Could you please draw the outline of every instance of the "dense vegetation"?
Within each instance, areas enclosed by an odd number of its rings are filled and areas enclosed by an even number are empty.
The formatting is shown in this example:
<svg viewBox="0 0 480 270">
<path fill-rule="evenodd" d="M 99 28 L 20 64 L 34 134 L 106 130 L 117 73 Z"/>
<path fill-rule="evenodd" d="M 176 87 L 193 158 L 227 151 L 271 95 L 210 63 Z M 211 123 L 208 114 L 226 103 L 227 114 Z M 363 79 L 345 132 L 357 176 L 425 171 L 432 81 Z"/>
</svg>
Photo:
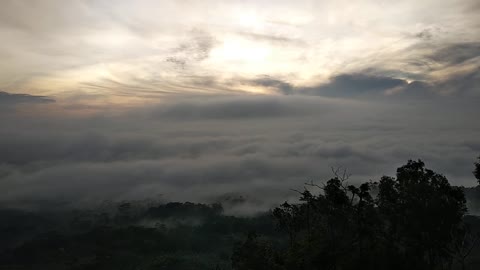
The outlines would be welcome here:
<svg viewBox="0 0 480 270">
<path fill-rule="evenodd" d="M 248 231 L 256 231 L 273 239 L 282 239 L 281 233 L 272 230 L 274 222 L 268 214 L 247 218 L 224 216 L 220 206 L 188 203 L 171 203 L 156 205 L 143 202 L 130 202 L 91 211 L 83 211 L 35 214 L 10 210 L 1 212 L 0 230 L 3 247 L 0 265 L 4 265 L 6 269 L 216 269 L 230 269 L 230 257 L 234 243 L 242 240 Z"/>
<path fill-rule="evenodd" d="M 478 240 L 478 236 L 471 229 L 464 219 L 467 209 L 463 190 L 458 187 L 452 187 L 445 177 L 425 168 L 424 162 L 418 161 L 411 161 L 398 169 L 396 178 L 384 176 L 378 183 L 372 182 L 363 183 L 358 187 L 345 184 L 348 177 L 345 173 L 330 180 L 323 186 L 312 185 L 323 191 L 316 196 L 306 189 L 301 193 L 300 203 L 294 204 L 285 203 L 273 211 L 274 218 L 289 237 L 289 247 L 285 250 L 272 249 L 263 242 L 257 242 L 255 236 L 251 236 L 241 245 L 236 248 L 233 258 L 234 269 L 407 269 L 450 269 L 456 265 L 465 268 L 467 264 L 466 259 Z M 256 268 L 259 259 L 265 265 Z M 266 259 L 256 258 L 260 255 Z"/>
<path fill-rule="evenodd" d="M 299 202 L 286 202 L 269 212 L 249 217 L 225 216 L 221 204 L 163 203 L 151 201 L 139 202 L 106 203 L 94 210 L 35 212 L 8 209 L 0 210 L 0 269 L 199 269 L 235 269 L 239 270 L 274 269 L 475 269 L 480 266 L 480 248 L 479 244 L 480 218 L 468 214 L 466 195 L 470 205 L 474 205 L 480 194 L 479 187 L 467 189 L 451 186 L 445 177 L 425 168 L 422 161 L 411 161 L 398 169 L 396 177 L 383 177 L 377 182 L 368 182 L 357 186 L 348 184 L 347 172 L 334 171 L 334 177 L 325 183 L 307 183 L 304 190 L 299 191 Z M 480 167 L 477 162 L 473 173 L 478 180 Z"/>
</svg>

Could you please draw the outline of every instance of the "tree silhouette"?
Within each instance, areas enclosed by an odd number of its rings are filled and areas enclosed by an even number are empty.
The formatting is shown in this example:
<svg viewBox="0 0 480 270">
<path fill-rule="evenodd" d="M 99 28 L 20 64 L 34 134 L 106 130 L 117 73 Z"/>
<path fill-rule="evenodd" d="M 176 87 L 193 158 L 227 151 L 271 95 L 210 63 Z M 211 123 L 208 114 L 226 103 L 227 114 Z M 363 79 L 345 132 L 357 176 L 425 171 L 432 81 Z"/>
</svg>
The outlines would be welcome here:
<svg viewBox="0 0 480 270">
<path fill-rule="evenodd" d="M 480 239 L 480 233 L 474 233 L 471 228 L 468 224 L 464 224 L 464 225 L 454 232 L 457 234 L 454 236 L 454 240 L 449 250 L 453 258 L 459 263 L 462 270 L 466 270 L 466 261 L 467 257 L 471 254 L 472 250 L 477 246 Z"/>
<path fill-rule="evenodd" d="M 306 189 L 301 193 L 301 204 L 295 205 L 285 203 L 273 211 L 274 216 L 277 220 L 280 227 L 295 237 L 288 237 L 294 241 L 285 255 L 285 265 L 287 269 L 333 269 L 350 266 L 354 260 L 345 260 L 345 257 L 354 255 L 360 262 L 369 258 L 362 256 L 364 251 L 368 250 L 373 242 L 373 236 L 377 226 L 375 220 L 374 201 L 370 194 L 370 183 L 362 184 L 359 188 L 346 184 L 347 177 L 344 175 L 331 178 L 324 186 L 318 186 L 324 192 L 316 196 Z M 309 186 L 316 186 L 311 182 Z"/>
<path fill-rule="evenodd" d="M 282 255 L 282 261 L 276 261 L 275 267 L 280 270 L 279 262 L 286 269 L 448 269 L 455 262 L 465 266 L 465 259 L 470 252 L 473 241 L 465 229 L 463 218 L 466 212 L 466 202 L 462 189 L 451 186 L 445 177 L 426 168 L 421 160 L 415 161 L 409 160 L 407 164 L 397 169 L 396 178 L 383 176 L 378 183 L 367 182 L 358 186 L 348 185 L 346 172 L 339 176 L 338 170 L 334 170 L 335 177 L 320 186 L 309 182 L 308 187 L 318 187 L 321 191 L 316 195 L 306 188 L 300 192 L 300 203 L 294 204 L 286 202 L 272 211 L 278 225 L 289 236 L 290 244 L 286 250 L 277 249 Z M 272 261 L 272 255 L 277 253 L 255 243 L 255 238 L 249 238 L 234 254 L 234 269 L 265 269 L 265 264 Z M 259 254 L 264 254 L 267 261 L 258 262 Z M 251 268 L 241 268 L 239 262 L 244 266 L 249 264 Z"/>
<path fill-rule="evenodd" d="M 280 206 L 274 209 L 272 213 L 274 217 L 278 220 L 278 227 L 288 233 L 290 248 L 295 244 L 296 236 L 297 232 L 300 231 L 303 224 L 303 219 L 299 216 L 302 215 L 300 205 L 290 204 L 287 201 Z"/>
<path fill-rule="evenodd" d="M 443 176 L 425 168 L 425 164 L 420 161 L 410 161 L 405 165 L 397 169 L 397 178 L 383 177 L 379 184 L 379 191 L 377 204 L 389 241 L 397 246 L 396 257 L 401 259 L 405 263 L 423 268 L 435 269 L 438 265 L 447 263 L 452 258 L 446 251 L 448 246 L 452 243 L 455 231 L 459 229 L 463 217 L 466 212 L 466 202 L 463 192 L 460 188 L 450 186 L 447 179 Z"/>
<path fill-rule="evenodd" d="M 250 232 L 245 242 L 236 245 L 233 252 L 232 259 L 232 268 L 236 270 L 265 270 L 263 269 L 279 270 L 283 269 L 280 263 L 280 259 L 276 253 L 272 248 L 268 242 L 260 240 L 254 232 Z"/>
</svg>

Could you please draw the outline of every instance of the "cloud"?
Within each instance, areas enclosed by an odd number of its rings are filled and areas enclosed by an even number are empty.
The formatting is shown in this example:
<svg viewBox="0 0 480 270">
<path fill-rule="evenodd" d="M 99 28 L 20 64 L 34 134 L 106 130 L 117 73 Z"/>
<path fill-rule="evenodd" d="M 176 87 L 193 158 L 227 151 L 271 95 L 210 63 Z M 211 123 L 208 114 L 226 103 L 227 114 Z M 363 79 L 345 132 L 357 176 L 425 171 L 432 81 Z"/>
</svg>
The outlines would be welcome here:
<svg viewBox="0 0 480 270">
<path fill-rule="evenodd" d="M 239 34 L 248 38 L 259 41 L 263 41 L 273 43 L 277 43 L 283 45 L 306 45 L 304 44 L 306 43 L 301 40 L 293 38 L 290 38 L 286 36 L 259 33 L 239 31 L 238 34 Z"/>
<path fill-rule="evenodd" d="M 305 90 L 305 93 L 314 95 L 333 96 L 359 96 L 372 93 L 378 94 L 379 93 L 384 93 L 388 90 L 398 87 L 402 87 L 408 84 L 405 80 L 388 77 L 366 75 L 358 73 L 359 74 L 343 74 L 335 76 L 331 79 L 329 83 Z"/>
<path fill-rule="evenodd" d="M 160 108 L 157 108 L 152 111 L 152 115 L 156 118 L 163 119 L 186 120 L 192 120 L 201 119 L 206 120 L 210 119 L 223 120 L 261 119 L 278 118 L 298 117 L 299 116 L 313 113 L 312 109 L 317 113 L 328 111 L 328 108 L 332 106 L 327 100 L 318 100 L 319 103 L 324 104 L 324 107 L 320 109 L 313 109 L 310 105 L 308 100 L 297 98 L 288 99 L 281 97 L 258 95 L 244 96 L 208 97 L 192 102 L 181 100 L 175 103 L 166 105 Z"/>
<path fill-rule="evenodd" d="M 432 32 L 433 32 L 432 29 L 425 29 L 415 34 L 414 36 L 420 39 L 427 40 L 431 40 L 433 37 L 434 36 Z"/>
<path fill-rule="evenodd" d="M 251 85 L 264 87 L 285 95 L 303 95 L 311 95 L 329 97 L 337 97 L 354 98 L 375 95 L 380 96 L 388 94 L 388 90 L 401 90 L 408 87 L 409 83 L 405 80 L 386 76 L 374 75 L 373 76 L 366 72 L 362 73 L 342 74 L 331 77 L 328 82 L 309 87 L 295 86 L 285 81 L 269 76 L 264 76 L 256 79 L 248 80 L 244 80 L 245 83 Z M 416 82 L 416 86 L 420 87 L 421 82 Z"/>
<path fill-rule="evenodd" d="M 0 124 L 10 128 L 0 130 L 0 189 L 9 191 L 0 195 L 0 201 L 4 206 L 19 207 L 57 207 L 90 205 L 105 200 L 141 199 L 161 194 L 165 200 L 184 200 L 211 202 L 227 194 L 236 194 L 252 198 L 260 211 L 296 195 L 289 189 L 302 187 L 304 183 L 311 180 L 321 182 L 331 177 L 330 166 L 344 166 L 353 174 L 352 183 L 378 178 L 383 174 L 394 174 L 395 168 L 412 158 L 423 158 L 432 169 L 447 175 L 454 184 L 474 185 L 470 165 L 478 154 L 475 142 L 480 131 L 474 124 L 479 111 L 475 100 L 415 100 L 407 102 L 390 101 L 385 103 L 293 95 L 289 96 L 227 96 L 217 97 L 195 96 L 172 99 L 147 107 L 134 108 L 112 114 L 105 111 L 89 116 L 72 116 L 68 113 L 24 115 L 15 114 L 3 115 L 0 119 Z"/>
<path fill-rule="evenodd" d="M 442 48 L 436 51 L 431 55 L 429 56 L 432 60 L 450 65 L 457 65 L 480 56 L 480 42 L 469 42 L 467 43 L 458 43 L 450 45 L 445 46 Z"/>
<path fill-rule="evenodd" d="M 480 72 L 478 66 L 473 68 L 465 68 L 438 79 L 424 80 L 414 80 L 410 81 L 394 77 L 394 73 L 402 77 L 409 76 L 400 72 L 379 70 L 372 69 L 354 73 L 348 73 L 332 76 L 328 82 L 310 86 L 296 86 L 284 80 L 270 76 L 265 76 L 250 80 L 244 79 L 240 81 L 246 85 L 260 86 L 271 91 L 285 95 L 307 95 L 327 97 L 336 97 L 349 99 L 382 98 L 405 100 L 424 98 L 434 99 L 443 97 L 460 96 L 468 97 L 480 95 L 477 87 L 480 83 Z"/>
<path fill-rule="evenodd" d="M 263 77 L 256 79 L 248 81 L 247 83 L 258 86 L 261 86 L 274 89 L 274 91 L 279 92 L 286 95 L 294 94 L 295 88 L 293 85 L 284 81 L 267 76 L 263 76 Z"/>
<path fill-rule="evenodd" d="M 5 92 L 0 91 L 0 106 L 13 106 L 21 104 L 41 104 L 50 103 L 54 102 L 54 100 L 48 97 L 42 96 L 37 96 L 25 94 L 13 94 Z"/>
<path fill-rule="evenodd" d="M 447 96 L 452 95 L 463 96 L 467 98 L 472 97 L 480 97 L 480 90 L 478 86 L 480 85 L 480 66 L 479 66 L 472 69 L 462 70 L 461 69 L 454 74 L 446 77 L 441 80 L 435 81 L 430 84 L 430 88 L 431 92 L 436 92 Z"/>
<path fill-rule="evenodd" d="M 334 4 L 329 2 L 312 4 L 308 1 L 293 3 L 283 2 L 279 4 L 250 2 L 241 4 L 237 1 L 228 2 L 208 1 L 202 4 L 190 2 L 141 0 L 134 4 L 124 1 L 113 6 L 107 1 L 79 1 L 40 0 L 36 2 L 4 0 L 0 12 L 0 35 L 3 41 L 0 45 L 0 87 L 8 92 L 26 88 L 33 94 L 62 95 L 66 92 L 87 90 L 95 94 L 103 94 L 112 100 L 131 97 L 136 98 L 143 93 L 138 89 L 145 88 L 152 92 L 230 92 L 234 87 L 222 84 L 199 87 L 189 81 L 191 77 L 214 77 L 218 82 L 240 77 L 263 84 L 267 83 L 267 79 L 258 79 L 260 74 L 269 74 L 271 80 L 289 77 L 289 81 L 282 85 L 272 81 L 269 87 L 290 93 L 289 83 L 298 88 L 321 84 L 326 87 L 330 84 L 342 90 L 310 89 L 310 93 L 327 92 L 331 96 L 343 91 L 357 94 L 372 89 L 385 89 L 387 82 L 359 76 L 390 77 L 393 84 L 402 83 L 394 80 L 421 81 L 434 85 L 430 78 L 449 77 L 455 72 L 447 67 L 472 62 L 478 54 L 478 19 L 475 12 L 478 4 L 472 0 L 462 2 L 447 0 L 440 4 L 430 0 L 420 2 L 406 1 L 394 6 L 381 6 L 376 0 L 353 4 L 345 2 Z M 396 74 L 363 74 L 366 69 L 391 70 Z M 358 84 L 360 88 L 350 92 L 349 84 Z M 137 87 L 121 87 L 113 82 Z M 431 76 L 440 70 L 443 76 Z M 397 14 L 410 14 L 406 18 Z"/>
<path fill-rule="evenodd" d="M 351 2 L 301 1 L 297 2 L 175 1 L 119 1 L 112 6 L 110 1 L 4 0 L 0 12 L 0 88 L 13 93 L 27 88 L 30 95 L 0 93 L 0 107 L 9 111 L 0 115 L 0 189 L 9 191 L 0 194 L 0 201 L 5 205 L 36 206 L 52 202 L 58 205 L 109 199 L 142 198 L 162 193 L 169 199 L 207 201 L 232 193 L 257 197 L 263 207 L 291 197 L 290 188 L 299 188 L 309 179 L 321 181 L 330 177 L 330 166 L 343 165 L 354 174 L 354 181 L 377 179 L 382 174 L 391 174 L 408 159 L 423 158 L 431 168 L 447 175 L 454 184 L 472 185 L 471 162 L 478 154 L 477 142 L 480 135 L 477 118 L 479 114 L 479 30 L 478 1 L 402 1 L 396 5 L 382 6 L 376 1 Z M 270 95 L 246 94 L 253 89 Z"/>
<path fill-rule="evenodd" d="M 190 31 L 189 36 L 187 41 L 183 42 L 177 47 L 172 50 L 173 55 L 166 58 L 166 61 L 175 64 L 181 68 L 184 69 L 188 64 L 205 60 L 209 57 L 210 51 L 214 48 L 215 40 L 213 36 L 204 31 L 197 29 L 193 29 L 195 30 Z"/>
</svg>

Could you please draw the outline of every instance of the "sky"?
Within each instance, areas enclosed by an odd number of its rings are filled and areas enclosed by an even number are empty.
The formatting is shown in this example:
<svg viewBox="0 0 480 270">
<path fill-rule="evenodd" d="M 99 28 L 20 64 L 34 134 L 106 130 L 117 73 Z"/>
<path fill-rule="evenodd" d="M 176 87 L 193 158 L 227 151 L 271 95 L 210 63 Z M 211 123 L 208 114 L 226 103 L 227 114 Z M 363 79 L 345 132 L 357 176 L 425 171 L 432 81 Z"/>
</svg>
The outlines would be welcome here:
<svg viewBox="0 0 480 270">
<path fill-rule="evenodd" d="M 298 195 L 290 189 L 300 189 L 306 181 L 322 182 L 332 176 L 331 167 L 348 168 L 353 183 L 377 179 L 384 174 L 394 175 L 396 168 L 408 160 L 421 158 L 431 168 L 447 176 L 454 185 L 474 186 L 473 162 L 480 153 L 480 15 L 480 3 L 476 0 L 450 0 L 278 1 L 261 1 L 45 0 L 2 0 L 0 12 L 0 187 L 0 205 L 24 207 L 77 206 L 107 200 L 157 198 L 206 202 L 227 201 L 241 197 L 244 204 L 231 206 L 234 212 L 245 213 L 255 209 L 264 209 Z"/>
</svg>

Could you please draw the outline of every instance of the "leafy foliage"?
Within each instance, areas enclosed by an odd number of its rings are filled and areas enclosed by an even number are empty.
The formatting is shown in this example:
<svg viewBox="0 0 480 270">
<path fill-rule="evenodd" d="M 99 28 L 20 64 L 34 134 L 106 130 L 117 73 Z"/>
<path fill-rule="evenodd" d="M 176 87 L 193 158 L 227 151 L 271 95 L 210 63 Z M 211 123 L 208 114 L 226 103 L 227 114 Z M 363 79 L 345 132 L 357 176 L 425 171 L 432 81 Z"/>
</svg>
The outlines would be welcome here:
<svg viewBox="0 0 480 270">
<path fill-rule="evenodd" d="M 458 245 L 465 247 L 465 242 L 459 240 L 466 235 L 463 220 L 466 210 L 466 201 L 462 189 L 451 186 L 445 177 L 425 168 L 425 164 L 420 161 L 411 161 L 397 170 L 396 178 L 384 176 L 378 183 L 372 182 L 364 183 L 357 187 L 347 184 L 348 175 L 337 175 L 322 186 L 308 184 L 320 188 L 322 192 L 315 194 L 307 189 L 300 193 L 300 203 L 296 204 L 285 203 L 273 210 L 273 214 L 280 229 L 286 232 L 290 239 L 290 245 L 283 253 L 282 266 L 287 269 L 448 269 L 460 255 Z"/>
</svg>

